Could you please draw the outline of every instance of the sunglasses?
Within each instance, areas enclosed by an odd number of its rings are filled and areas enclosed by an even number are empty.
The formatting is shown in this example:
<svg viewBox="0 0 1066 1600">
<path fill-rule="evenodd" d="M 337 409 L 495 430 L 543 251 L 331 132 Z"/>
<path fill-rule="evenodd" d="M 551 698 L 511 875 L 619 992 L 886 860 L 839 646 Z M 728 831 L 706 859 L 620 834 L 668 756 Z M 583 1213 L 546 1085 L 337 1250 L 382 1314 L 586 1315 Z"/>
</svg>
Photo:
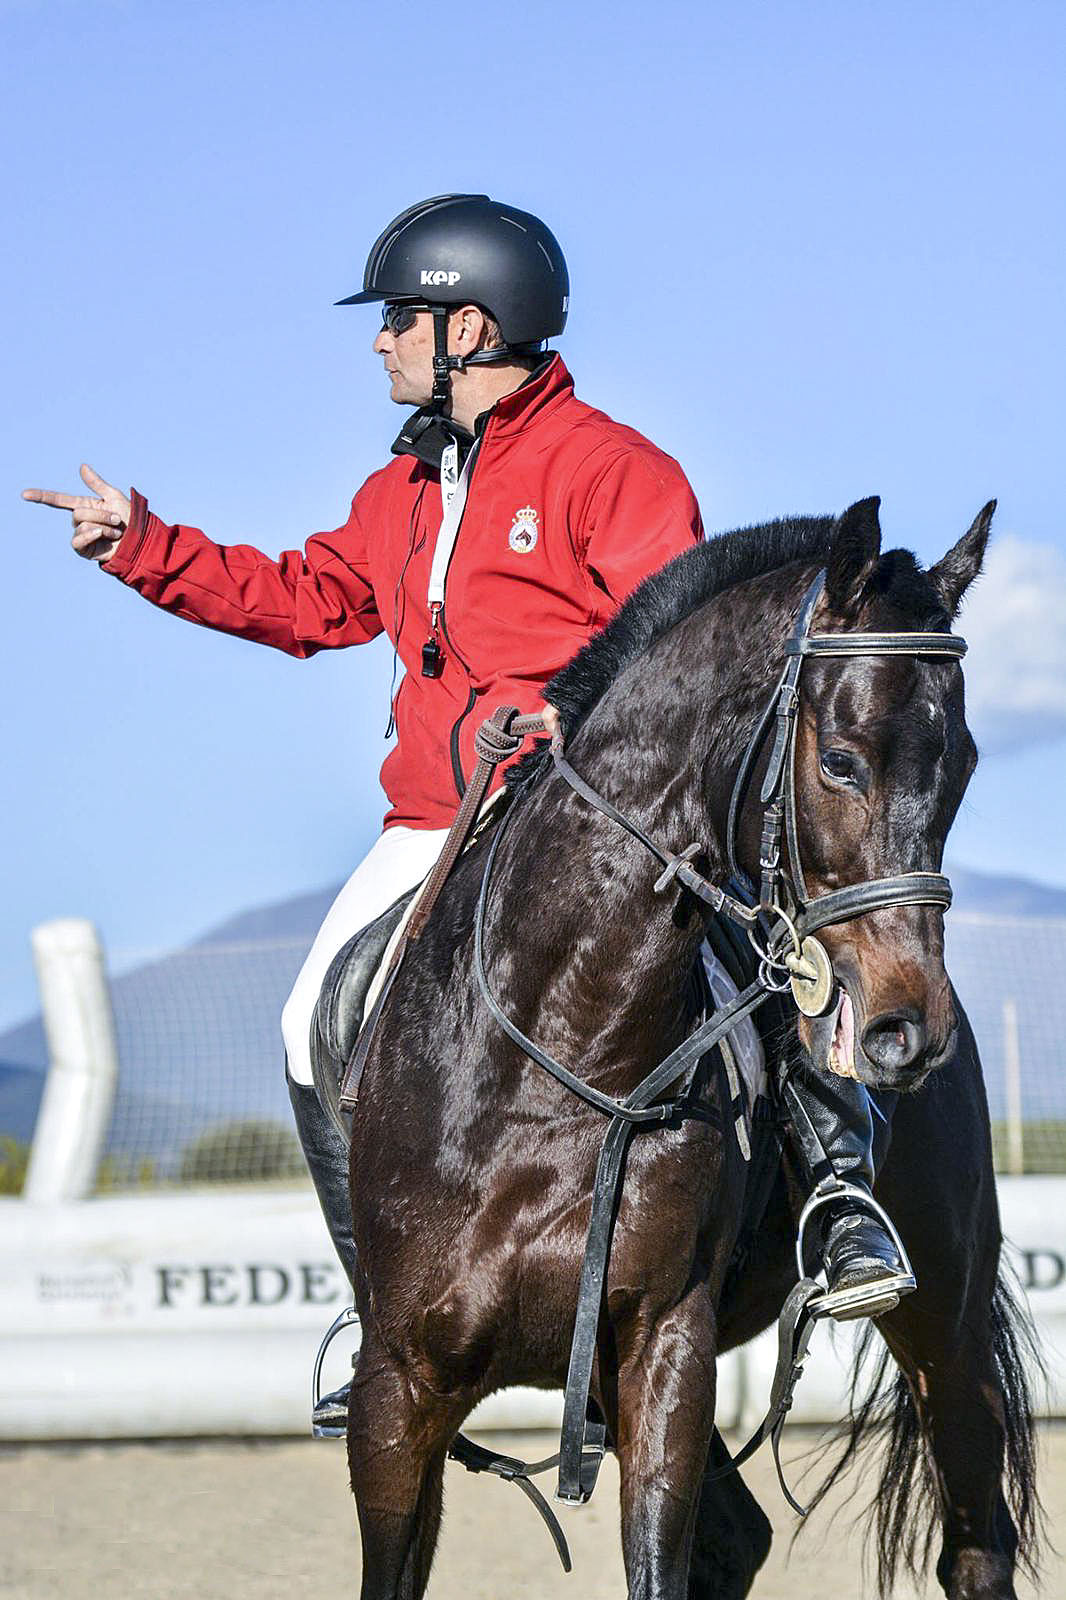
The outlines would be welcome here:
<svg viewBox="0 0 1066 1600">
<path fill-rule="evenodd" d="M 419 312 L 431 309 L 426 303 L 396 302 L 384 304 L 382 314 L 383 319 L 382 330 L 394 336 L 398 336 L 408 331 L 414 326 Z"/>
</svg>

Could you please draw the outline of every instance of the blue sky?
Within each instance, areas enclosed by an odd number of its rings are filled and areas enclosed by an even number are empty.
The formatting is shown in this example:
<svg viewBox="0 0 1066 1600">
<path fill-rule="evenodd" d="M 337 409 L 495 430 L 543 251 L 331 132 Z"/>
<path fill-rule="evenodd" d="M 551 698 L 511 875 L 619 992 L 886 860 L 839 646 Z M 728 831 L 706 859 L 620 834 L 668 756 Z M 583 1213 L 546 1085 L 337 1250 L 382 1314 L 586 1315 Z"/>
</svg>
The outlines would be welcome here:
<svg viewBox="0 0 1066 1600">
<path fill-rule="evenodd" d="M 167 948 L 242 907 L 342 879 L 377 832 L 390 658 L 382 644 L 300 662 L 171 620 L 70 552 L 65 518 L 17 499 L 26 483 L 73 489 L 82 458 L 124 486 L 135 483 L 162 515 L 276 552 L 344 519 L 353 490 L 384 458 L 399 421 L 371 352 L 374 312 L 331 305 L 359 285 L 366 250 L 386 220 L 415 199 L 453 189 L 484 190 L 546 216 L 571 261 L 572 315 L 561 347 L 584 397 L 644 431 L 685 465 L 712 530 L 881 493 L 886 540 L 937 557 L 991 494 L 1000 500 L 992 571 L 961 626 L 972 635 L 973 722 L 986 754 L 948 852 L 961 863 L 1066 884 L 1059 806 L 1066 736 L 1066 541 L 1062 528 L 1065 11 L 1058 4 L 576 4 L 383 9 L 356 3 L 1 3 L 7 244 L 1 271 L 8 405 L 0 452 L 6 521 L 4 856 L 0 1024 L 33 1008 L 28 929 L 50 915 L 89 914 L 116 952 Z"/>
</svg>

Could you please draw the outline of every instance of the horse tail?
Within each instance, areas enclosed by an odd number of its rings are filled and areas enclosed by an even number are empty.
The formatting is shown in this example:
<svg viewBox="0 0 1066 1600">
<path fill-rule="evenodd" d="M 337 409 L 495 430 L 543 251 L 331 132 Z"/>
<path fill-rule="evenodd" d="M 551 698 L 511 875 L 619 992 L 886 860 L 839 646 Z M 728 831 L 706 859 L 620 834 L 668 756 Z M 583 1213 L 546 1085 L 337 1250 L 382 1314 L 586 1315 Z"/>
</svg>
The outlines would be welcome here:
<svg viewBox="0 0 1066 1600">
<path fill-rule="evenodd" d="M 1037 1576 L 1044 1535 L 1044 1515 L 1036 1487 L 1036 1446 L 1031 1374 L 1046 1398 L 1048 1377 L 1031 1314 L 1000 1267 L 991 1307 L 994 1363 L 1003 1396 L 1005 1441 L 1004 1494 L 1018 1537 L 1017 1561 L 1034 1581 Z"/>
<path fill-rule="evenodd" d="M 920 1418 L 910 1385 L 894 1363 L 889 1350 L 875 1342 L 876 1327 L 868 1322 L 858 1342 L 845 1421 L 837 1440 L 843 1448 L 811 1498 L 813 1508 L 869 1447 L 880 1443 L 883 1451 L 879 1483 L 862 1513 L 873 1516 L 878 1586 L 882 1598 L 891 1593 L 901 1568 L 920 1584 L 928 1565 L 936 1536 L 941 1530 L 937 1486 L 929 1453 L 924 1446 Z M 991 1305 L 992 1364 L 999 1383 L 1004 1413 L 1003 1494 L 1017 1533 L 1016 1563 L 1035 1579 L 1043 1540 L 1043 1511 L 1037 1494 L 1035 1476 L 1036 1456 L 1031 1374 L 1043 1385 L 1047 1377 L 1030 1314 L 1012 1288 L 1001 1265 Z"/>
</svg>

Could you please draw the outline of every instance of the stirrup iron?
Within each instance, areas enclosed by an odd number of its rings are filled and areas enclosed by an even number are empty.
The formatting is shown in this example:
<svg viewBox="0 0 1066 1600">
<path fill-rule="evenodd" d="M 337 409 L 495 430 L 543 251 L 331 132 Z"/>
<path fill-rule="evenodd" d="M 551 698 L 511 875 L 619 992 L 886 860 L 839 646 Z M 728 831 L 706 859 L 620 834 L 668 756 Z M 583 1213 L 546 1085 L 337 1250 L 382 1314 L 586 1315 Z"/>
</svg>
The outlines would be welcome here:
<svg viewBox="0 0 1066 1600">
<path fill-rule="evenodd" d="M 326 1426 L 317 1423 L 313 1420 L 314 1414 L 322 1400 L 321 1383 L 322 1369 L 326 1352 L 336 1336 L 346 1327 L 353 1324 L 358 1325 L 360 1320 L 356 1309 L 354 1305 L 344 1308 L 337 1316 L 320 1343 L 313 1370 L 312 1385 L 312 1436 L 318 1438 L 342 1438 L 346 1436 L 346 1428 Z"/>
<path fill-rule="evenodd" d="M 841 1320 L 850 1320 L 864 1316 L 880 1316 L 895 1308 L 902 1297 L 917 1288 L 917 1279 L 899 1233 L 887 1212 L 867 1189 L 832 1176 L 818 1183 L 804 1206 L 798 1225 L 796 1247 L 797 1272 L 801 1279 L 805 1276 L 804 1247 L 807 1229 L 816 1212 L 841 1199 L 849 1200 L 881 1224 L 893 1244 L 900 1262 L 900 1269 L 846 1289 L 825 1292 L 810 1299 L 809 1310 L 817 1318 L 828 1316 Z"/>
</svg>

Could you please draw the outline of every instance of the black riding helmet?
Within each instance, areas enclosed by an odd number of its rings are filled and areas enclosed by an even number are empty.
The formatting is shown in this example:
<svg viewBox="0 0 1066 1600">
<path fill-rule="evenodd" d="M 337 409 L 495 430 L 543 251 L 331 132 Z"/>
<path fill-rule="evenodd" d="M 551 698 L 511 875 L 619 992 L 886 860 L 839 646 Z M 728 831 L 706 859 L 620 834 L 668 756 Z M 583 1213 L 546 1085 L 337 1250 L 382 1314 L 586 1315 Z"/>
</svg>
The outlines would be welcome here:
<svg viewBox="0 0 1066 1600">
<path fill-rule="evenodd" d="M 564 255 L 550 230 L 537 217 L 483 195 L 454 194 L 431 198 L 412 207 L 393 220 L 372 247 L 365 268 L 363 290 L 335 303 L 341 305 L 408 299 L 417 301 L 435 312 L 434 405 L 442 405 L 447 397 L 448 373 L 466 363 L 446 352 L 447 312 L 453 306 L 474 303 L 483 307 L 498 323 L 504 345 L 466 359 L 475 362 L 501 361 L 517 353 L 526 355 L 563 331 L 568 311 L 569 281 Z"/>
</svg>

